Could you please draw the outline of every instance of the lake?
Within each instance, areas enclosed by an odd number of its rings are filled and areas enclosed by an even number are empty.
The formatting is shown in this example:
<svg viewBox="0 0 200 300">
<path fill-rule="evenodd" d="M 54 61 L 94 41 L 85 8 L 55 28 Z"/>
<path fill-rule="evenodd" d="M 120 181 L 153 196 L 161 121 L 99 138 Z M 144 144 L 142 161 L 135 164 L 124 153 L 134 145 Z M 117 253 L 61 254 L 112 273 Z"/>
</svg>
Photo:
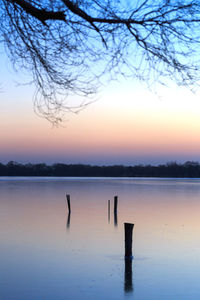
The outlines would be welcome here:
<svg viewBox="0 0 200 300">
<path fill-rule="evenodd" d="M 200 299 L 200 179 L 114 178 L 36 178 L 0 177 L 0 299 L 41 300 L 51 299 L 86 300 L 102 299 L 115 300 L 129 299 L 138 300 L 174 300 L 186 300 Z M 124 222 L 133 223 L 133 261 L 124 260 Z M 113 197 L 118 194 L 118 214 L 113 214 Z M 71 214 L 68 215 L 66 193 L 71 195 Z M 108 199 L 111 204 L 110 216 L 108 212 Z"/>
</svg>

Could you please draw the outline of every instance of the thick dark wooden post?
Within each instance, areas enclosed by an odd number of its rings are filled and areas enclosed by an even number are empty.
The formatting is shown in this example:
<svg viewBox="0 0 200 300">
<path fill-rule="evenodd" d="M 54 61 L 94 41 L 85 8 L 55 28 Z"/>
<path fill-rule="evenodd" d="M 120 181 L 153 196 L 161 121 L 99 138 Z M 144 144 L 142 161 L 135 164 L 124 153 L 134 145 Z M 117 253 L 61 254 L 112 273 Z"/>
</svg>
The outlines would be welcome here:
<svg viewBox="0 0 200 300">
<path fill-rule="evenodd" d="M 134 224 L 128 223 L 124 223 L 125 237 L 125 258 L 130 258 L 134 257 L 132 255 L 132 236 Z"/>
<path fill-rule="evenodd" d="M 66 196 L 67 200 L 68 208 L 69 215 L 71 213 L 71 209 L 70 200 L 70 196 L 68 193 Z"/>
</svg>

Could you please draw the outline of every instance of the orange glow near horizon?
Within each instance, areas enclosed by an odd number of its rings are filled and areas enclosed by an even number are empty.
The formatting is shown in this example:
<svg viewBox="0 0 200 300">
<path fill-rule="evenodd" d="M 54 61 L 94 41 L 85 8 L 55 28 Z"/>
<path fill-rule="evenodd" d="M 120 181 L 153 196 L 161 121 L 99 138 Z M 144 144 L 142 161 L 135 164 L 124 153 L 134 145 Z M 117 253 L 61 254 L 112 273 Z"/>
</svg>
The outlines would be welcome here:
<svg viewBox="0 0 200 300">
<path fill-rule="evenodd" d="M 168 154 L 170 161 L 174 157 L 175 160 L 182 155 L 188 157 L 189 160 L 194 160 L 193 156 L 197 157 L 200 151 L 200 104 L 197 97 L 185 91 L 172 91 L 164 96 L 161 100 L 157 97 L 149 92 L 139 91 L 133 92 L 120 90 L 109 90 L 103 95 L 99 101 L 95 102 L 77 115 L 67 114 L 68 120 L 64 123 L 64 127 L 54 128 L 45 120 L 37 117 L 32 110 L 31 103 L 25 108 L 16 112 L 15 107 L 11 108 L 5 107 L 0 121 L 1 133 L 1 140 L 0 159 L 3 152 L 6 158 L 6 153 L 10 153 L 9 161 L 14 154 L 26 155 L 29 162 L 36 155 L 38 161 L 41 154 L 43 161 L 45 156 L 55 161 L 68 160 L 72 156 L 79 162 L 83 162 L 83 156 L 86 163 L 91 154 L 98 164 L 99 157 L 112 157 L 112 155 L 121 157 L 118 163 L 123 163 L 128 155 L 134 160 L 134 156 L 165 156 L 166 161 Z M 24 99 L 18 104 L 22 106 Z"/>
</svg>

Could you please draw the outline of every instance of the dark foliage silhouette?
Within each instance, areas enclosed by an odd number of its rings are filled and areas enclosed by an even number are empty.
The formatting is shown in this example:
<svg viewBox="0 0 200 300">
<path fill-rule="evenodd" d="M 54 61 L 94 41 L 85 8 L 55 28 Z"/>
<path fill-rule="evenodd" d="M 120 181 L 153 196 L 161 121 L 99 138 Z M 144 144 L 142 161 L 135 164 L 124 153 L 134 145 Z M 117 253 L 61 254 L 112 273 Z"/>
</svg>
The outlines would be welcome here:
<svg viewBox="0 0 200 300">
<path fill-rule="evenodd" d="M 78 164 L 65 164 L 59 163 L 51 165 L 47 165 L 43 163 L 39 164 L 22 164 L 12 161 L 7 164 L 0 163 L 0 176 L 62 176 L 95 177 L 166 177 L 174 177 L 176 178 L 181 177 L 196 178 L 200 177 L 200 164 L 197 162 L 191 162 L 189 161 L 183 164 L 179 164 L 175 162 L 173 162 L 157 166 L 146 165 L 126 166 L 119 165 L 109 166 L 97 166 Z"/>
</svg>

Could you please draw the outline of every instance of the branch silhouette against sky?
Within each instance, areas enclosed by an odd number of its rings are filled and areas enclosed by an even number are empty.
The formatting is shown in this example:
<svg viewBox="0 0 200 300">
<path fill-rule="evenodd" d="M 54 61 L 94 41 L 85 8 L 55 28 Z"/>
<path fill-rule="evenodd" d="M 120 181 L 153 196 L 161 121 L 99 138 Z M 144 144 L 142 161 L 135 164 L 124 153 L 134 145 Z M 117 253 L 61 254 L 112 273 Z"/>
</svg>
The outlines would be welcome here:
<svg viewBox="0 0 200 300">
<path fill-rule="evenodd" d="M 46 0 L 42 1 L 34 0 L 0 0 L 0 16 L 1 20 L 0 33 L 0 41 L 4 45 L 6 52 L 14 66 L 17 70 L 26 70 L 31 76 L 36 87 L 36 91 L 34 100 L 36 112 L 55 124 L 60 122 L 65 111 L 77 111 L 87 104 L 83 99 L 95 94 L 100 85 L 122 76 L 136 78 L 146 85 L 151 87 L 153 83 L 168 85 L 171 81 L 181 85 L 186 86 L 195 91 L 199 87 L 200 69 L 199 49 L 200 37 L 200 1 L 161 1 L 143 0 L 134 1 L 122 0 L 117 1 L 79 0 L 75 1 L 65 0 Z M 78 95 L 82 101 L 71 106 L 67 103 L 67 96 Z"/>
</svg>

